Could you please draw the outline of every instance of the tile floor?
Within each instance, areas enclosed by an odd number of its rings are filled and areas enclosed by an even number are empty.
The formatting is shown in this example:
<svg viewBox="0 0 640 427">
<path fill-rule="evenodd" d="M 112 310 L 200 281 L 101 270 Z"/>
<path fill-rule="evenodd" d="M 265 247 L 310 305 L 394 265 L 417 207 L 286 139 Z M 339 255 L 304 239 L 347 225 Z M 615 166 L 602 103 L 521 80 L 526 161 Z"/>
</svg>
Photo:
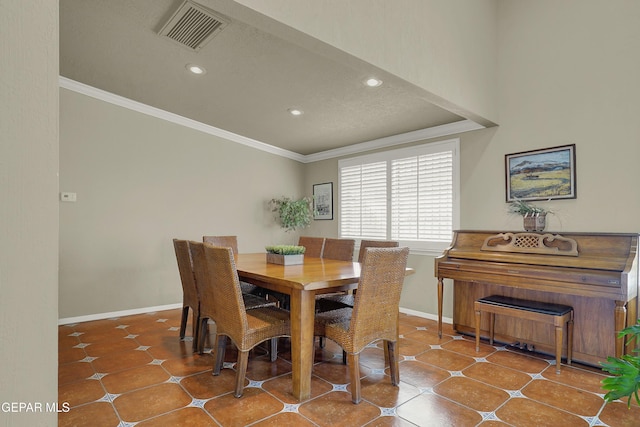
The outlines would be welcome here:
<svg viewBox="0 0 640 427">
<path fill-rule="evenodd" d="M 244 397 L 233 398 L 234 370 L 229 362 L 218 377 L 211 376 L 212 354 L 193 355 L 190 341 L 179 340 L 180 309 L 167 311 L 59 326 L 59 403 L 68 402 L 72 410 L 59 414 L 59 426 L 350 426 L 586 426 L 640 426 L 640 407 L 634 403 L 629 410 L 622 401 L 604 405 L 600 384 L 603 374 L 597 369 L 576 364 L 571 367 L 563 365 L 561 375 L 556 374 L 552 358 L 484 343 L 477 354 L 473 340 L 455 334 L 449 326 L 438 340 L 435 321 L 401 314 L 400 371 L 401 385 L 393 388 L 385 371 L 383 352 L 380 346 L 367 348 L 361 357 L 362 389 L 363 401 L 358 405 L 352 405 L 347 368 L 341 362 L 341 350 L 329 340 L 324 349 L 317 348 L 311 399 L 300 404 L 292 398 L 288 340 L 280 340 L 279 359 L 271 364 L 265 350 L 256 349 L 250 358 Z M 227 361 L 234 362 L 236 354 L 231 348 L 227 352 Z"/>
</svg>

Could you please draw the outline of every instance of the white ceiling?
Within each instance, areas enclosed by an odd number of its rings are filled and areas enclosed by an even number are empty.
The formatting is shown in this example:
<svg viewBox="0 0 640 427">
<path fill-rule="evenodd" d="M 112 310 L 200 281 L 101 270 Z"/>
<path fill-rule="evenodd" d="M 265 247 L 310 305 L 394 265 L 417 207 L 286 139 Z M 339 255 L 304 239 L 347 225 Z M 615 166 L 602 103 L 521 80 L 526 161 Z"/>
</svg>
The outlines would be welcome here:
<svg viewBox="0 0 640 427">
<path fill-rule="evenodd" d="M 310 155 L 392 136 L 454 123 L 465 122 L 465 118 L 430 103 L 419 89 L 384 71 L 245 8 L 230 0 L 198 0 L 230 23 L 197 53 L 159 35 L 158 31 L 184 0 L 60 0 L 60 73 L 63 77 L 230 132 L 302 155 Z M 208 71 L 200 77 L 189 73 L 184 66 L 189 63 L 199 64 Z M 366 88 L 362 81 L 371 76 L 380 78 L 385 82 L 378 88 Z M 287 110 L 295 106 L 305 111 L 302 116 L 292 117 Z"/>
</svg>

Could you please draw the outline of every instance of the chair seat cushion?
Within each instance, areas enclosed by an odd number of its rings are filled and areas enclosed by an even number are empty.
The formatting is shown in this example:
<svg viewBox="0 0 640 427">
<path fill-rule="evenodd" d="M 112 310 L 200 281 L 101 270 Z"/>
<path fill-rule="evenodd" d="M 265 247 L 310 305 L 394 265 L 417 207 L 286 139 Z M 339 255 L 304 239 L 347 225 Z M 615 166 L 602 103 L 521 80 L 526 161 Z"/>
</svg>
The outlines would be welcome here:
<svg viewBox="0 0 640 427">
<path fill-rule="evenodd" d="M 332 294 L 330 295 L 323 295 L 319 296 L 316 300 L 316 312 L 320 313 L 325 312 L 346 308 L 353 308 L 355 300 L 355 295 L 343 294 Z"/>
<path fill-rule="evenodd" d="M 242 295 L 246 310 L 252 310 L 257 308 L 270 307 L 274 307 L 278 304 L 274 301 L 268 301 L 266 298 L 250 294 L 244 294 Z"/>
</svg>

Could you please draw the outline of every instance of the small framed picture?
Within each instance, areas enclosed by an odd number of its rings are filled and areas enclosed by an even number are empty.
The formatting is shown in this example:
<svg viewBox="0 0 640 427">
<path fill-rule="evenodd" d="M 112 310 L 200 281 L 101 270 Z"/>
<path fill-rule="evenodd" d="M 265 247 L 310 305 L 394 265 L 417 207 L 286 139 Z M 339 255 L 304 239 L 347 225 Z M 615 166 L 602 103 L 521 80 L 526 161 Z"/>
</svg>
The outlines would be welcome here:
<svg viewBox="0 0 640 427">
<path fill-rule="evenodd" d="M 313 185 L 313 193 L 314 215 L 315 220 L 333 220 L 333 182 L 326 183 L 318 184 Z"/>
<path fill-rule="evenodd" d="M 566 199 L 576 198 L 576 179 L 575 144 L 505 155 L 506 184 L 506 202 L 518 200 L 526 201 L 535 200 Z"/>
</svg>

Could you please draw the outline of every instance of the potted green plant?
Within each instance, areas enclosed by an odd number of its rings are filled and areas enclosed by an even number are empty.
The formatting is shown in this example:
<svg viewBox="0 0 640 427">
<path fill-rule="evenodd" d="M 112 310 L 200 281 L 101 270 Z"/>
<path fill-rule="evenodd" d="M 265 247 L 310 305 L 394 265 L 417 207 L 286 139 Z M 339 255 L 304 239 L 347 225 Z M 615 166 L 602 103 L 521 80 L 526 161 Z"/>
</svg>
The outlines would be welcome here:
<svg viewBox="0 0 640 427">
<path fill-rule="evenodd" d="M 523 216 L 523 226 L 526 231 L 531 231 L 540 232 L 544 230 L 546 226 L 546 216 L 549 212 L 540 207 L 532 205 L 522 200 L 516 200 L 510 203 L 510 212 L 516 214 Z"/>
<path fill-rule="evenodd" d="M 266 246 L 265 248 L 267 252 L 267 262 L 284 265 L 291 265 L 302 264 L 305 250 L 305 246 L 285 245 L 273 245 L 271 246 Z"/>
<path fill-rule="evenodd" d="M 308 197 L 304 197 L 298 200 L 294 200 L 287 197 L 270 200 L 270 206 L 272 207 L 272 211 L 276 213 L 276 217 L 282 227 L 287 231 L 295 231 L 296 229 L 308 227 L 310 225 L 312 218 L 312 198 Z"/>
<path fill-rule="evenodd" d="M 602 388 L 609 391 L 604 396 L 605 402 L 610 402 L 628 395 L 627 406 L 630 407 L 632 398 L 635 397 L 635 401 L 640 405 L 639 389 L 640 387 L 640 350 L 638 347 L 640 344 L 640 319 L 638 319 L 638 323 L 628 327 L 619 332 L 618 338 L 623 338 L 629 334 L 630 337 L 626 344 L 628 345 L 635 340 L 636 346 L 633 351 L 637 355 L 625 354 L 621 358 L 613 357 L 608 357 L 606 362 L 602 362 L 601 365 L 603 370 L 613 375 L 613 377 L 609 377 L 602 380 Z"/>
</svg>

